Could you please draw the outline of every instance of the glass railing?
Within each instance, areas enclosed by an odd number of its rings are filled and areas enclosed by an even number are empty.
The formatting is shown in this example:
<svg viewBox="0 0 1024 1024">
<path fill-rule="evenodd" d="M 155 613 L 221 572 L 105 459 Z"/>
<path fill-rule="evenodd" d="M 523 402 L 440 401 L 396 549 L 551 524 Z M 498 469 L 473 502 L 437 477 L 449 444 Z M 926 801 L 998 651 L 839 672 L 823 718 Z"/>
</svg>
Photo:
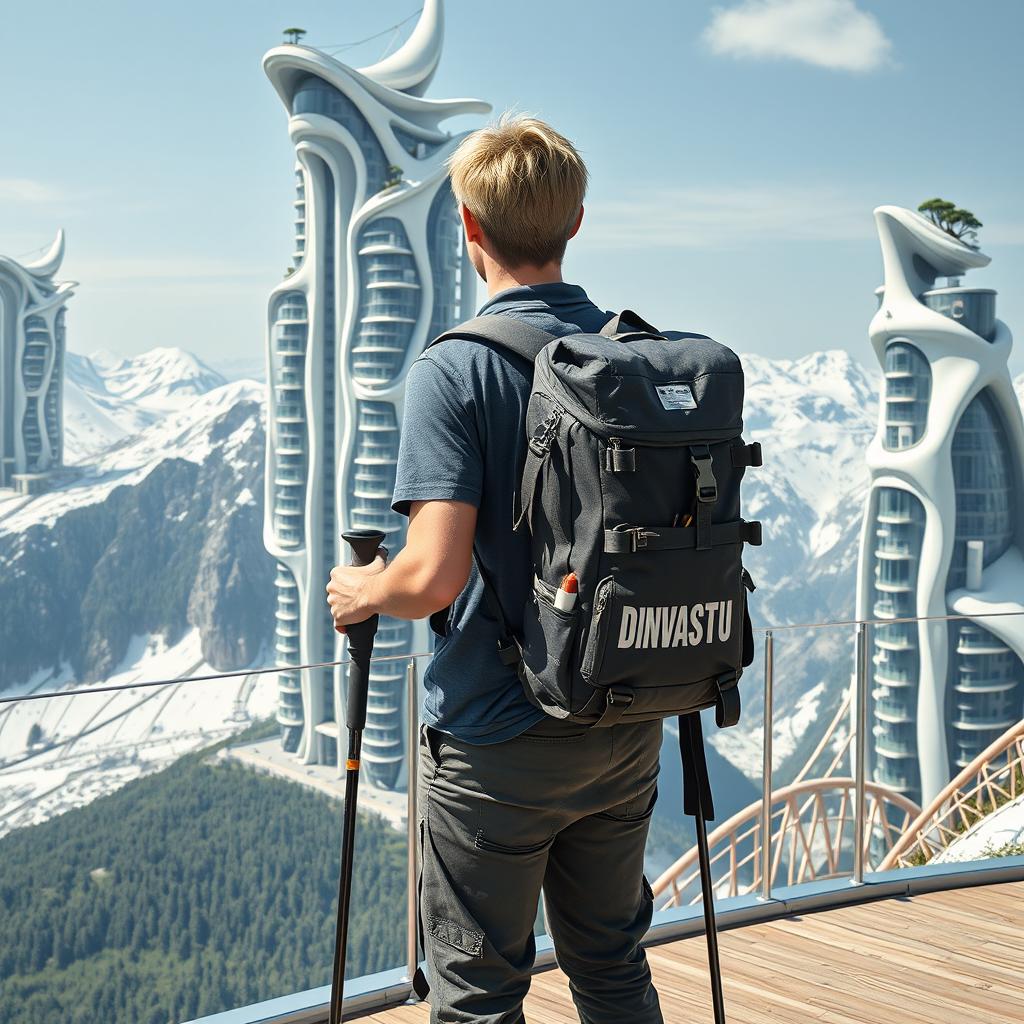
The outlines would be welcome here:
<svg viewBox="0 0 1024 1024">
<path fill-rule="evenodd" d="M 292 993 L 315 992 L 331 982 L 340 859 L 344 767 L 286 753 L 281 747 L 280 705 L 279 666 L 161 680 L 113 680 L 80 689 L 0 694 L 0 1023 L 186 1021 Z M 398 708 L 396 728 L 407 758 L 396 789 L 380 790 L 363 779 L 360 795 L 347 978 L 407 973 L 409 905 L 415 877 L 410 856 L 409 750 L 415 751 L 418 664 L 426 659 L 404 657 L 398 662 L 412 696 Z"/>
<path fill-rule="evenodd" d="M 323 723 L 316 732 L 332 741 L 285 752 L 280 714 L 303 714 L 295 695 L 280 705 L 277 666 L 151 680 L 115 677 L 99 685 L 0 695 L 0 1023 L 187 1021 L 270 1000 L 286 1000 L 288 1012 L 322 1008 L 329 998 L 341 843 L 343 772 L 322 754 L 345 749 L 345 730 Z M 865 885 L 896 872 L 957 860 L 960 871 L 1021 850 L 984 844 L 980 822 L 1024 790 L 1024 722 L 1002 746 L 990 741 L 972 773 L 955 762 L 963 753 L 952 734 L 909 756 L 890 751 L 875 730 L 890 707 L 908 707 L 905 686 L 897 696 L 878 693 L 873 633 L 890 620 L 778 626 L 755 631 L 756 657 L 741 685 L 745 708 L 738 727 L 718 731 L 711 711 L 704 713 L 704 734 L 717 815 L 708 826 L 717 911 L 738 916 L 808 889 Z M 387 706 L 405 757 L 395 789 L 362 780 L 346 993 L 357 1007 L 406 999 L 418 958 L 416 927 L 418 710 L 428 654 L 390 659 L 406 676 L 402 706 Z M 665 721 L 660 787 L 648 841 L 646 873 L 656 893 L 655 937 L 700 929 L 700 887 L 692 820 L 683 813 L 677 722 Z M 908 620 L 934 641 L 951 636 L 946 618 Z M 550 944 L 538 913 L 539 963 L 550 962 Z M 971 617 L 998 632 L 1000 615 Z M 255 1009 L 241 1020 L 269 1020 L 271 1014 Z"/>
</svg>

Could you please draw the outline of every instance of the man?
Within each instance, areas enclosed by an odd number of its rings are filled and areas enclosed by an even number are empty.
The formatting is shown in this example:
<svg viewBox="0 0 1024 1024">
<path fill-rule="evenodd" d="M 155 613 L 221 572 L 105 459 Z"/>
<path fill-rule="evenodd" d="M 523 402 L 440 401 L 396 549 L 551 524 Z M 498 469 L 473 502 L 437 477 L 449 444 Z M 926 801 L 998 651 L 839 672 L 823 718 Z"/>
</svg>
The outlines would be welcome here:
<svg viewBox="0 0 1024 1024">
<path fill-rule="evenodd" d="M 644 848 L 656 792 L 662 724 L 649 722 L 592 729 L 550 718 L 528 701 L 516 675 L 498 657 L 499 625 L 487 606 L 473 556 L 473 546 L 511 627 L 518 632 L 533 581 L 529 537 L 512 531 L 513 497 L 525 455 L 525 415 L 533 368 L 519 357 L 482 341 L 452 339 L 426 350 L 409 371 L 393 508 L 410 517 L 406 546 L 390 564 L 334 569 L 327 593 L 337 629 L 377 613 L 413 619 L 452 607 L 424 678 L 426 697 L 420 743 L 421 916 L 432 991 L 432 1022 L 520 1023 L 535 952 L 533 926 L 542 885 L 546 924 L 584 1024 L 660 1024 L 662 1017 L 641 941 L 650 923 L 654 898 L 643 872 Z M 593 304 L 581 287 L 563 282 L 561 268 L 566 245 L 581 225 L 588 172 L 573 144 L 540 120 L 509 117 L 466 138 L 450 161 L 452 187 L 461 209 L 468 252 L 490 295 L 479 313 L 519 318 L 554 335 L 598 331 L 612 315 Z"/>
</svg>

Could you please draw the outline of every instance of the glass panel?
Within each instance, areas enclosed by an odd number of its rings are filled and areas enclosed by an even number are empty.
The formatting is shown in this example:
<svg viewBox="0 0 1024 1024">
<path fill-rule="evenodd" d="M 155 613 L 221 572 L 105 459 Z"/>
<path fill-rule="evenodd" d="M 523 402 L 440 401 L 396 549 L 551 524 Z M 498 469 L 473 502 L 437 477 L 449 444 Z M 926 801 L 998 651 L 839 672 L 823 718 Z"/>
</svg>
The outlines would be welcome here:
<svg viewBox="0 0 1024 1024">
<path fill-rule="evenodd" d="M 994 339 L 995 333 L 996 292 L 986 289 L 962 288 L 951 287 L 924 292 L 920 297 L 923 304 L 949 318 L 955 320 L 985 339 L 990 341 Z"/>
<path fill-rule="evenodd" d="M 292 115 L 307 114 L 317 114 L 331 118 L 343 126 L 352 136 L 361 149 L 367 168 L 367 188 L 369 193 L 376 193 L 383 187 L 387 169 L 387 161 L 379 142 L 362 112 L 349 98 L 327 82 L 314 76 L 309 76 L 300 84 L 295 93 L 292 106 Z"/>
<path fill-rule="evenodd" d="M 428 219 L 427 235 L 433 279 L 434 299 L 429 337 L 436 337 L 473 314 L 463 307 L 463 283 L 461 278 L 463 257 L 463 235 L 460 215 L 449 184 L 447 180 L 439 189 L 433 201 Z"/>
<path fill-rule="evenodd" d="M 412 156 L 418 159 L 422 159 L 434 153 L 444 143 L 424 139 L 397 125 L 392 125 L 392 129 L 396 138 L 405 150 Z"/>
<path fill-rule="evenodd" d="M 302 716 L 302 697 L 292 673 L 268 672 L 95 693 L 70 693 L 0 704 L 0 1019 L 21 1023 L 184 1020 L 331 983 L 345 774 L 334 756 L 315 763 L 295 755 L 286 720 L 290 710 Z M 352 979 L 405 964 L 407 913 L 407 752 L 417 746 L 405 735 L 408 719 L 404 690 L 408 659 L 379 663 L 399 679 L 387 738 L 395 743 L 395 780 L 385 789 L 366 770 L 361 781 L 347 976 Z M 370 719 L 382 711 L 380 694 L 371 694 Z M 366 744 L 363 765 L 374 756 Z M 321 730 L 325 744 L 336 738 Z"/>
<path fill-rule="evenodd" d="M 957 501 L 956 531 L 953 556 L 949 574 L 948 590 L 966 585 L 967 542 L 980 542 L 983 546 L 983 564 L 988 565 L 1005 552 L 1013 537 L 1017 499 L 1014 490 L 1014 474 L 1009 445 L 1001 416 L 988 391 L 982 391 L 970 402 L 957 426 L 952 443 L 952 462 Z"/>
</svg>

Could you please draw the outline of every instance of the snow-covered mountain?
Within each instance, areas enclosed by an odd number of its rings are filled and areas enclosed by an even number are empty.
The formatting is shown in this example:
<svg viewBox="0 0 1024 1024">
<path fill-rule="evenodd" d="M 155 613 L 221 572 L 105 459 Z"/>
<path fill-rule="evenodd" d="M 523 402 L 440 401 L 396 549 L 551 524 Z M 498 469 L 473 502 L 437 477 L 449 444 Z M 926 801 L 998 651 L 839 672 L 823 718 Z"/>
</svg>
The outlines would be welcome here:
<svg viewBox="0 0 1024 1024">
<path fill-rule="evenodd" d="M 273 629 L 273 562 L 262 547 L 263 387 L 250 379 L 229 382 L 184 351 L 161 348 L 131 359 L 70 356 L 64 420 L 77 467 L 61 487 L 32 498 L 0 499 L 0 692 L 73 690 L 84 684 L 174 680 L 268 663 Z M 232 678 L 0 705 L 0 834 L 47 818 L 96 797 L 272 713 L 276 690 L 275 675 L 241 675 Z"/>
<path fill-rule="evenodd" d="M 49 671 L 67 681 L 95 682 L 121 665 L 134 636 L 163 635 L 171 646 L 191 627 L 199 630 L 201 651 L 208 663 L 225 668 L 244 667 L 268 643 L 272 631 L 273 563 L 262 546 L 263 387 L 247 379 L 228 383 L 190 354 L 174 349 L 157 349 L 130 360 L 76 357 L 65 417 L 68 433 L 104 445 L 77 465 L 77 475 L 55 489 L 32 498 L 8 498 L 0 502 L 0 687 L 17 687 L 37 673 Z"/>
<path fill-rule="evenodd" d="M 69 465 L 82 464 L 110 445 L 159 421 L 170 413 L 187 411 L 195 398 L 224 385 L 226 379 L 195 356 L 178 348 L 156 348 L 134 357 L 119 358 L 102 351 L 87 356 L 71 352 L 66 353 L 65 412 L 65 462 Z"/>
<path fill-rule="evenodd" d="M 843 539 L 851 519 L 859 520 L 867 476 L 864 454 L 877 426 L 879 381 L 845 351 L 827 351 L 794 360 L 773 360 L 753 355 L 742 358 L 747 380 L 745 423 L 748 439 L 762 443 L 765 466 L 748 472 L 744 480 L 745 517 L 761 519 L 765 525 L 766 545 L 748 552 L 751 571 L 760 571 L 758 618 L 761 622 L 792 622 L 801 604 L 790 590 L 778 588 L 794 571 L 807 572 L 819 561 L 844 563 Z"/>
<path fill-rule="evenodd" d="M 740 686 L 745 708 L 739 726 L 728 730 L 708 730 L 708 739 L 719 753 L 753 779 L 760 777 L 762 749 L 761 639 L 765 626 L 849 620 L 854 611 L 857 550 L 868 477 L 864 454 L 877 426 L 880 373 L 870 371 L 844 351 L 832 349 L 795 360 L 775 360 L 753 354 L 742 357 L 746 377 L 745 436 L 762 444 L 765 465 L 747 471 L 743 482 L 744 516 L 764 523 L 764 546 L 745 550 L 744 561 L 758 586 L 750 601 L 758 655 Z M 848 630 L 795 630 L 777 634 L 773 733 L 777 765 L 800 755 L 809 737 L 816 741 L 849 685 Z"/>
<path fill-rule="evenodd" d="M 272 631 L 272 563 L 262 547 L 263 408 L 266 385 L 247 379 L 228 381 L 193 355 L 178 349 L 157 349 L 126 360 L 95 352 L 89 357 L 69 355 L 65 407 L 67 443 L 80 477 L 36 498 L 0 500 L 0 688 L 65 685 L 131 672 L 133 678 L 159 678 L 172 669 L 165 651 L 180 650 L 203 666 L 236 667 L 267 659 Z M 750 602 L 755 626 L 847 620 L 854 611 L 854 573 L 866 485 L 865 449 L 876 428 L 880 375 L 841 351 L 825 351 L 793 361 L 744 356 L 747 379 L 746 435 L 764 446 L 765 466 L 748 472 L 744 483 L 745 515 L 764 521 L 766 544 L 744 556 L 759 587 Z M 783 631 L 777 634 L 775 731 L 778 760 L 798 762 L 834 712 L 850 679 L 850 630 Z M 760 661 L 743 684 L 745 711 L 740 727 L 708 736 L 721 755 L 756 779 L 761 761 Z M 1024 400 L 1024 374 L 1014 384 Z"/>
</svg>

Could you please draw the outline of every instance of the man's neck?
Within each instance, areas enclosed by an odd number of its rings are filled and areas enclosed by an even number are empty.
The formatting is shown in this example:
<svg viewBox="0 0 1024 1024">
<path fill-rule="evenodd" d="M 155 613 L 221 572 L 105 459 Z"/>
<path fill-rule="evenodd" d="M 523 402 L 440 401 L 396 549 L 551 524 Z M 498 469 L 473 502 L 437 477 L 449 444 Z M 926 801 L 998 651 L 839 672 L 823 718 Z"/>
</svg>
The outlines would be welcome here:
<svg viewBox="0 0 1024 1024">
<path fill-rule="evenodd" d="M 524 266 L 509 270 L 492 263 L 487 269 L 487 283 L 488 298 L 508 289 L 519 286 L 529 286 L 562 282 L 561 264 L 553 262 L 541 267 Z"/>
</svg>

